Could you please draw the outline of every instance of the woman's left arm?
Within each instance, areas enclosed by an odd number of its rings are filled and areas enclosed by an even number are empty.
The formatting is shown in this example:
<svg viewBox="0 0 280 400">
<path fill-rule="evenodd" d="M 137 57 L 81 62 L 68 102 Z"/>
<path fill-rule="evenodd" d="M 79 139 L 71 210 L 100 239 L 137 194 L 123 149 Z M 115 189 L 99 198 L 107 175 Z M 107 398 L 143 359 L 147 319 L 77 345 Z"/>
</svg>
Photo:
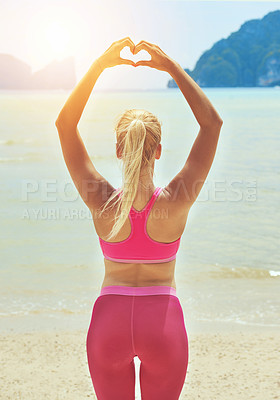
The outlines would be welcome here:
<svg viewBox="0 0 280 400">
<path fill-rule="evenodd" d="M 130 38 L 126 38 L 113 43 L 98 59 L 96 59 L 93 63 L 88 71 L 74 89 L 60 112 L 55 124 L 57 128 L 65 162 L 75 185 L 85 204 L 92 210 L 100 207 L 107 199 L 107 194 L 112 192 L 114 189 L 106 180 L 95 168 L 88 154 L 77 127 L 83 111 L 90 95 L 97 80 L 101 73 L 107 68 L 122 64 L 135 65 L 133 61 L 120 58 L 120 51 L 127 46 L 134 50 L 134 45 Z"/>
</svg>

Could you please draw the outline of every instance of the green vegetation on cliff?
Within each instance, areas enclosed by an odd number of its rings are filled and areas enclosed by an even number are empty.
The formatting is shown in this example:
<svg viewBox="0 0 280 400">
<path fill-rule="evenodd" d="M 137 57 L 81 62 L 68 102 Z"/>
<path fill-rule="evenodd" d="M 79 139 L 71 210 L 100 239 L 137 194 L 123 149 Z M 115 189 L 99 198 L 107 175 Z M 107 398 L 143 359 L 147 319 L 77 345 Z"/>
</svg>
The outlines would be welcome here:
<svg viewBox="0 0 280 400">
<path fill-rule="evenodd" d="M 197 62 L 193 71 L 186 69 L 184 70 L 202 87 L 252 87 L 259 86 L 263 87 L 280 85 L 280 10 L 269 13 L 261 19 L 250 20 L 244 23 L 237 32 L 233 32 L 228 38 L 222 39 L 214 44 L 211 49 L 204 52 Z M 173 79 L 168 82 L 168 87 L 177 87 L 176 83 Z"/>
</svg>

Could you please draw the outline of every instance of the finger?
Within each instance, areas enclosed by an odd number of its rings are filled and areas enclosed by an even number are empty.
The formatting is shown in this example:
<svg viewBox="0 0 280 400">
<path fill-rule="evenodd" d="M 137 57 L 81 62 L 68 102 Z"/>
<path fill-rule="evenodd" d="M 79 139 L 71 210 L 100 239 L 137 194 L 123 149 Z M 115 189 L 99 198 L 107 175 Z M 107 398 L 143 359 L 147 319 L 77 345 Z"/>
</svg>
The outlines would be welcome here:
<svg viewBox="0 0 280 400">
<path fill-rule="evenodd" d="M 144 43 L 152 47 L 152 46 L 156 46 L 156 45 L 150 42 L 143 40 L 141 40 L 137 45 Z"/>
<path fill-rule="evenodd" d="M 125 38 L 120 41 L 120 43 L 122 48 L 126 47 L 127 46 L 129 47 L 132 53 L 133 53 L 135 46 L 135 45 L 132 40 L 128 37 Z"/>
<path fill-rule="evenodd" d="M 133 54 L 137 54 L 139 51 L 143 49 L 144 50 L 148 51 L 152 49 L 152 46 L 146 42 L 142 41 L 143 42 L 140 42 L 135 46 Z"/>
<path fill-rule="evenodd" d="M 125 64 L 135 66 L 135 62 L 131 60 L 127 59 L 120 58 L 120 64 Z"/>
<path fill-rule="evenodd" d="M 146 61 L 148 60 L 141 60 L 143 61 L 139 61 L 135 63 L 136 68 L 138 66 L 148 66 L 152 67 L 152 64 L 150 60 Z"/>
</svg>

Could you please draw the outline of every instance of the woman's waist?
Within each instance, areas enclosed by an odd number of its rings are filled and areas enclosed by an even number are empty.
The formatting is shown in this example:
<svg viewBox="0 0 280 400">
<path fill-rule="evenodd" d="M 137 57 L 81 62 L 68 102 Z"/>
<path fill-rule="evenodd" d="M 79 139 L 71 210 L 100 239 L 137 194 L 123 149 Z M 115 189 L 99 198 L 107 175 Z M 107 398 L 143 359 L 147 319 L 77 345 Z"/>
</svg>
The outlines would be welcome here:
<svg viewBox="0 0 280 400">
<path fill-rule="evenodd" d="M 175 290 L 176 288 L 175 278 L 168 280 L 152 280 L 154 281 L 148 280 L 150 281 L 144 280 L 134 280 L 128 281 L 117 279 L 109 279 L 105 277 L 102 283 L 101 288 L 103 288 L 107 286 L 113 286 L 134 287 L 143 287 L 162 286 L 166 286 L 173 287 Z"/>
<path fill-rule="evenodd" d="M 108 295 L 113 294 L 117 295 L 138 296 L 164 295 L 171 295 L 177 297 L 176 290 L 177 289 L 170 285 L 160 285 L 140 286 L 136 286 L 116 285 L 102 285 L 100 292 L 100 296 Z"/>
<path fill-rule="evenodd" d="M 176 289 L 175 276 L 170 277 L 166 277 L 162 276 L 157 278 L 155 277 L 147 277 L 141 276 L 135 277 L 124 274 L 120 276 L 120 274 L 111 274 L 106 273 L 101 287 L 116 285 L 118 286 L 137 287 L 161 286 L 170 286 Z"/>
<path fill-rule="evenodd" d="M 105 260 L 105 274 L 102 287 L 114 285 L 121 286 L 141 287 L 154 286 L 171 286 L 176 288 L 174 273 L 175 269 L 175 263 L 153 264 L 125 264 L 117 263 Z"/>
</svg>

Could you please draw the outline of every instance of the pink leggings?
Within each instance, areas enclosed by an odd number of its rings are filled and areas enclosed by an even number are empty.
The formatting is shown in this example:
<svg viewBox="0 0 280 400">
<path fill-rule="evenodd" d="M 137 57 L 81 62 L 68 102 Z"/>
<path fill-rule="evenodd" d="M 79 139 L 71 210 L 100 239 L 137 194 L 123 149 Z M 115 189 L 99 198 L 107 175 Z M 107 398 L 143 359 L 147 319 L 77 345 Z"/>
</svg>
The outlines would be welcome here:
<svg viewBox="0 0 280 400">
<path fill-rule="evenodd" d="M 169 286 L 130 287 L 124 286 L 107 286 L 102 289 L 94 304 L 86 342 L 89 369 L 95 392 L 98 400 L 135 400 L 135 372 L 134 357 L 137 356 L 140 360 L 140 384 L 142 400 L 178 400 L 183 387 L 188 365 L 188 339 L 184 321 L 183 311 L 175 289 Z"/>
</svg>

